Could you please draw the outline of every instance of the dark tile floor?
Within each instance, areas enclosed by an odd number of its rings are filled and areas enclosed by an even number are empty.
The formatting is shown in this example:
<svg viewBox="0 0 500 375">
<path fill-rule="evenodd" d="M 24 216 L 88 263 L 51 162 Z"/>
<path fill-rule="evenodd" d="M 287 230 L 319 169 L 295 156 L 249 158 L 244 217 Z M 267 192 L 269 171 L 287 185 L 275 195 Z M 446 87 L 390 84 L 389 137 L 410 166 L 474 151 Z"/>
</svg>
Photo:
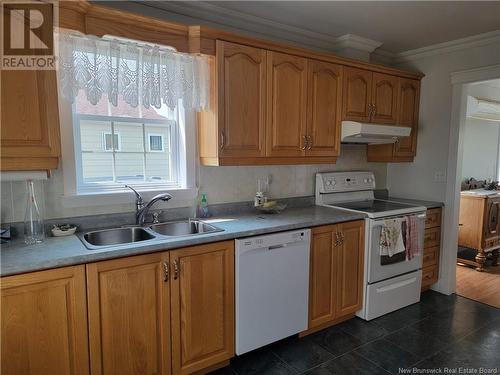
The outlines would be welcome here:
<svg viewBox="0 0 500 375">
<path fill-rule="evenodd" d="M 301 339 L 294 337 L 283 340 L 252 352 L 232 359 L 230 365 L 213 373 L 215 375 L 307 374 L 316 375 L 356 375 L 397 374 L 404 373 L 402 369 L 409 369 L 409 373 L 415 368 L 423 369 L 446 368 L 452 369 L 465 368 L 482 368 L 497 369 L 495 373 L 500 372 L 500 310 L 456 295 L 446 296 L 429 290 L 423 294 L 420 302 L 369 322 L 355 318 L 338 325 Z"/>
</svg>

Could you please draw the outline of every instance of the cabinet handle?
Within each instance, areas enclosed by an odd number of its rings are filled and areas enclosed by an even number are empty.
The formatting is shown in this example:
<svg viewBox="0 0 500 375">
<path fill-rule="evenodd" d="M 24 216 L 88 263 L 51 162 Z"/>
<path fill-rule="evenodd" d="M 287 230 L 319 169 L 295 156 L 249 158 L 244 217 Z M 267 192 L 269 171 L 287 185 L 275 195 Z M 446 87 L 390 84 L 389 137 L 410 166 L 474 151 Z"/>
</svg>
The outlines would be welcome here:
<svg viewBox="0 0 500 375">
<path fill-rule="evenodd" d="M 178 261 L 176 258 L 173 263 L 174 270 L 174 274 L 173 279 L 176 280 L 178 279 L 179 273 L 179 268 Z"/>
<path fill-rule="evenodd" d="M 304 135 L 302 136 L 303 140 L 303 146 L 299 149 L 304 150 L 307 148 L 308 143 L 308 139 L 306 135 Z"/>
<path fill-rule="evenodd" d="M 313 142 L 312 141 L 312 136 L 309 135 L 307 136 L 308 144 L 307 150 L 311 150 Z"/>
<path fill-rule="evenodd" d="M 335 239 L 334 246 L 336 247 L 340 245 L 340 234 L 341 233 L 337 232 L 335 234 Z"/>
<path fill-rule="evenodd" d="M 169 278 L 169 264 L 167 262 L 163 262 L 163 267 L 164 279 L 163 277 L 164 282 L 168 282 Z"/>
<path fill-rule="evenodd" d="M 341 232 L 340 235 L 341 240 L 341 244 L 343 244 L 345 240 L 345 237 L 343 232 Z"/>
<path fill-rule="evenodd" d="M 220 150 L 224 149 L 225 143 L 225 135 L 224 131 L 221 131 L 220 135 L 221 139 L 220 149 L 222 149 Z"/>
</svg>

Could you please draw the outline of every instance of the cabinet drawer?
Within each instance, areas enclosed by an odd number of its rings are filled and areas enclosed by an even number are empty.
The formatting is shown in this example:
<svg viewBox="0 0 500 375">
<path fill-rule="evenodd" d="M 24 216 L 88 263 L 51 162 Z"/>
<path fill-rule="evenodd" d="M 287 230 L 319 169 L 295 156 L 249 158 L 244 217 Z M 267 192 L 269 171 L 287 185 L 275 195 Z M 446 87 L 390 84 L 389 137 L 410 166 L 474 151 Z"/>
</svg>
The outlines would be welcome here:
<svg viewBox="0 0 500 375">
<path fill-rule="evenodd" d="M 424 249 L 423 254 L 423 267 L 434 266 L 432 265 L 437 265 L 439 260 L 439 247 L 430 247 L 432 248 L 428 248 Z"/>
<path fill-rule="evenodd" d="M 438 268 L 437 264 L 432 266 L 426 267 L 422 269 L 422 288 L 425 288 L 437 282 L 438 278 Z"/>
<path fill-rule="evenodd" d="M 425 230 L 424 239 L 424 248 L 435 247 L 439 246 L 440 242 L 440 235 L 441 229 L 440 227 L 436 227 L 434 228 L 430 228 Z"/>
<path fill-rule="evenodd" d="M 441 226 L 441 208 L 435 208 L 427 211 L 426 217 L 425 228 L 432 228 Z"/>
</svg>

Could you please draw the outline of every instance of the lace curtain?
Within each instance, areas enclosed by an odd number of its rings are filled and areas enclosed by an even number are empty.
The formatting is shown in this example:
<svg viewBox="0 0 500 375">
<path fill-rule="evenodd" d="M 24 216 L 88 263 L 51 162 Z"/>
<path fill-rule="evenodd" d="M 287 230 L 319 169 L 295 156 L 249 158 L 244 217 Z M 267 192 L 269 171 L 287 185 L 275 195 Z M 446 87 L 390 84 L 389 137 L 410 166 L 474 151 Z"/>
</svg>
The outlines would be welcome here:
<svg viewBox="0 0 500 375">
<path fill-rule="evenodd" d="M 80 90 L 84 91 L 89 102 L 96 105 L 104 94 L 112 105 L 117 106 L 119 97 L 134 108 L 141 104 L 146 108 L 152 106 L 159 109 L 163 103 L 171 109 L 175 108 L 181 99 L 185 109 L 208 110 L 209 102 L 209 70 L 207 57 L 176 52 L 166 47 L 114 39 L 100 38 L 93 36 L 60 32 L 57 36 L 59 43 L 59 74 L 61 94 L 73 102 Z"/>
</svg>

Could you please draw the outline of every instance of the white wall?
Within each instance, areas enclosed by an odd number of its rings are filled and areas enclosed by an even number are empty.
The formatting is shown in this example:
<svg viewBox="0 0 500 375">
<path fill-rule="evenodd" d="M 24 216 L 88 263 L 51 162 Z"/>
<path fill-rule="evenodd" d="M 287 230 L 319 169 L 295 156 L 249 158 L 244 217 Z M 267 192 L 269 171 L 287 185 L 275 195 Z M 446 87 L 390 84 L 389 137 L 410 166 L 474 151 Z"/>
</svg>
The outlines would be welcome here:
<svg viewBox="0 0 500 375">
<path fill-rule="evenodd" d="M 463 152 L 462 178 L 467 179 L 472 177 L 478 180 L 491 179 L 497 180 L 500 122 L 482 120 L 467 118 L 465 125 Z"/>
<path fill-rule="evenodd" d="M 489 44 L 458 50 L 448 53 L 418 58 L 399 65 L 399 67 L 422 71 L 425 75 L 422 81 L 421 91 L 420 114 L 417 153 L 414 163 L 388 164 L 388 185 L 391 195 L 396 196 L 445 201 L 446 181 L 445 174 L 447 168 L 450 126 L 458 126 L 458 124 L 450 124 L 451 116 L 452 87 L 449 73 L 498 64 L 500 63 L 500 42 L 497 41 Z"/>
</svg>

